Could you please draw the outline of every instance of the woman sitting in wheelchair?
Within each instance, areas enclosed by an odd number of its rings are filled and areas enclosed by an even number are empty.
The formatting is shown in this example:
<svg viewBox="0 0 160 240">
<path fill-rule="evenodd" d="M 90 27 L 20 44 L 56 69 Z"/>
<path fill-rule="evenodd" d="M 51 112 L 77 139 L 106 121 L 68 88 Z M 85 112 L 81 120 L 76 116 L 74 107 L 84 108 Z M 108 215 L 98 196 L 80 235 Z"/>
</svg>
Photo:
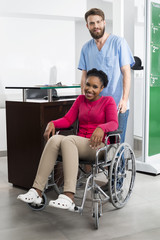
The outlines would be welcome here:
<svg viewBox="0 0 160 240">
<path fill-rule="evenodd" d="M 93 69 L 88 71 L 84 89 L 85 95 L 81 95 L 77 98 L 68 112 L 63 118 L 49 122 L 44 133 L 44 137 L 48 141 L 43 151 L 40 161 L 36 177 L 32 188 L 25 194 L 21 194 L 17 198 L 27 203 L 31 203 L 40 204 L 42 200 L 42 193 L 48 180 L 50 174 L 53 169 L 59 154 L 62 156 L 63 161 L 64 183 L 64 190 L 63 194 L 60 194 L 57 200 L 51 200 L 48 206 L 71 210 L 74 211 L 75 205 L 74 200 L 74 196 L 76 189 L 76 184 L 78 172 L 79 159 L 88 159 L 90 162 L 95 160 L 96 149 L 104 146 L 104 140 L 107 132 L 116 130 L 118 127 L 117 108 L 114 99 L 110 96 L 99 96 L 103 89 L 103 88 L 107 87 L 108 81 L 107 75 L 104 72 Z M 55 128 L 68 128 L 78 119 L 79 126 L 77 135 L 71 135 L 67 136 L 59 135 L 55 135 Z M 52 134 L 51 138 L 48 137 Z"/>
</svg>

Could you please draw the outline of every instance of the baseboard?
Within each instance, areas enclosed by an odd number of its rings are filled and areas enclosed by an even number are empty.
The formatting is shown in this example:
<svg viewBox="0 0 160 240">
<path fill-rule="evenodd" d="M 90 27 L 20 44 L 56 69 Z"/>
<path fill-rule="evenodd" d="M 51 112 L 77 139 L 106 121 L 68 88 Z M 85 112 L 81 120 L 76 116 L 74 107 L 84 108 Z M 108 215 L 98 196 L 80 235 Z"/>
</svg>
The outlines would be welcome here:
<svg viewBox="0 0 160 240">
<path fill-rule="evenodd" d="M 7 155 L 7 151 L 0 151 L 0 157 L 6 157 Z"/>
</svg>

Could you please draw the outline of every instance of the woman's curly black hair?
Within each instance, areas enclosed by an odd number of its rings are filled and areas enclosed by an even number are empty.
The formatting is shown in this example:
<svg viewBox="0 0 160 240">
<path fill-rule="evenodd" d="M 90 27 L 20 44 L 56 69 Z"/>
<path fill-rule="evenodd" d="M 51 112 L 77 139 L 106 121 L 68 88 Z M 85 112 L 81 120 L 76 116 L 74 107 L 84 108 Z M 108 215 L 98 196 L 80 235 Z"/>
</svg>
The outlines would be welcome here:
<svg viewBox="0 0 160 240">
<path fill-rule="evenodd" d="M 108 78 L 106 74 L 101 70 L 98 70 L 95 68 L 92 69 L 87 72 L 87 78 L 90 76 L 95 76 L 99 78 L 102 84 L 102 86 L 107 87 L 108 83 Z"/>
</svg>

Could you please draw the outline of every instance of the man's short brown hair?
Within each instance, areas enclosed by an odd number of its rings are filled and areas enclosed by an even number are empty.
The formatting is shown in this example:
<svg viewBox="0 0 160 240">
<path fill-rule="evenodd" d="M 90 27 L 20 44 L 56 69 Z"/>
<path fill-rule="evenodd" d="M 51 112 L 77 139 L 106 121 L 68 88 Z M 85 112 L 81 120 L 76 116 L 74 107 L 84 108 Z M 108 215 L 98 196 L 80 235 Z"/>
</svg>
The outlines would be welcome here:
<svg viewBox="0 0 160 240">
<path fill-rule="evenodd" d="M 93 8 L 91 9 L 85 13 L 85 19 L 87 23 L 87 20 L 88 16 L 93 15 L 97 15 L 101 16 L 103 20 L 105 20 L 105 16 L 103 11 L 100 9 L 97 8 Z"/>
</svg>

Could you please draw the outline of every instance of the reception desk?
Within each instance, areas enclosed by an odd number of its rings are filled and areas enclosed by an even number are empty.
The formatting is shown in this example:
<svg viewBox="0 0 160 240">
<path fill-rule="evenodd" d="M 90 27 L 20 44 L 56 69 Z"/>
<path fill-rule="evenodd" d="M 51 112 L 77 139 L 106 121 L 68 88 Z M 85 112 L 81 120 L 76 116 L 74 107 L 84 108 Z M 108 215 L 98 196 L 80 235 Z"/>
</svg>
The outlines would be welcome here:
<svg viewBox="0 0 160 240">
<path fill-rule="evenodd" d="M 57 100 L 53 102 L 26 102 L 6 101 L 6 110 L 7 132 L 7 140 L 8 162 L 8 181 L 14 185 L 23 188 L 28 189 L 32 186 L 37 170 L 41 154 L 43 150 L 44 146 L 44 141 L 43 134 L 47 124 L 49 121 L 57 119 L 63 116 L 69 110 L 75 99 L 68 99 L 63 100 Z"/>
</svg>

